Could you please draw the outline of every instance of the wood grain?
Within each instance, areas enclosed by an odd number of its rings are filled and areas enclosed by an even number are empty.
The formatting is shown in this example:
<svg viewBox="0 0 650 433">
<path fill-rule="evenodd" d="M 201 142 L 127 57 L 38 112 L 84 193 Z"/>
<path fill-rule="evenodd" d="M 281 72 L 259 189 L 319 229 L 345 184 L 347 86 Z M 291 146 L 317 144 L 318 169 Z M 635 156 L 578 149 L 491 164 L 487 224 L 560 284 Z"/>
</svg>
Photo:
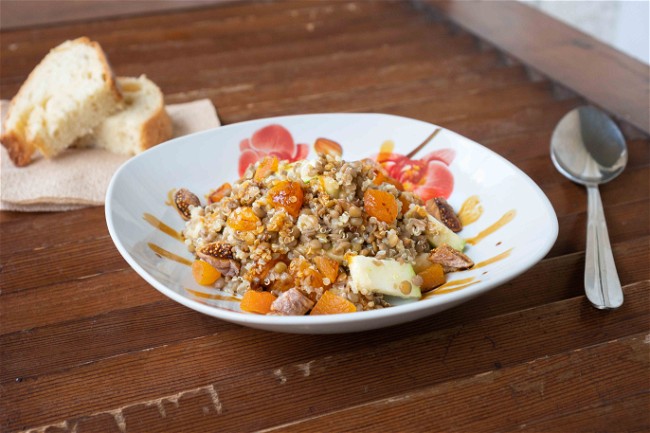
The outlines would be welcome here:
<svg viewBox="0 0 650 433">
<path fill-rule="evenodd" d="M 640 382 L 633 379 L 635 375 L 642 376 L 649 366 L 645 345 L 646 333 L 641 333 L 605 344 L 535 360 L 513 367 L 474 375 L 465 379 L 425 388 L 409 393 L 306 419 L 268 430 L 274 432 L 287 431 L 298 432 L 326 431 L 345 424 L 350 431 L 371 432 L 378 428 L 388 431 L 401 429 L 404 425 L 401 415 L 406 412 L 414 414 L 408 423 L 420 427 L 412 431 L 426 431 L 434 426 L 442 431 L 467 431 L 482 432 L 526 430 L 537 431 L 572 431 L 568 426 L 577 418 L 582 418 L 575 427 L 582 429 L 587 425 L 596 430 L 618 429 L 617 421 L 621 415 L 631 416 L 628 425 L 637 432 L 650 427 L 648 416 L 644 411 L 650 401 L 650 395 Z M 611 403 L 626 404 L 623 413 L 608 414 Z M 509 402 L 496 413 L 490 402 L 496 400 Z M 457 406 L 471 408 L 471 416 L 459 415 L 456 411 Z M 617 362 L 602 361 L 604 353 L 616 355 Z M 613 389 L 603 384 L 609 380 L 619 385 Z M 597 419 L 588 419 L 585 412 L 595 414 Z M 593 376 L 596 372 L 601 380 L 596 381 Z M 553 403 L 562 399 L 561 405 Z M 413 406 L 420 409 L 413 412 Z"/>
<path fill-rule="evenodd" d="M 650 67 L 585 34 L 521 3 L 513 2 L 488 3 L 475 1 L 417 0 L 422 3 L 430 4 L 447 17 L 483 39 L 499 47 L 514 57 L 545 75 L 578 93 L 646 132 L 650 134 L 650 107 L 647 102 L 650 91 Z M 503 31 L 507 27 L 511 31 Z M 608 83 L 603 85 L 603 79 Z"/>
<path fill-rule="evenodd" d="M 629 166 L 619 178 L 601 188 L 614 254 L 627 301 L 619 311 L 605 312 L 592 309 L 583 294 L 586 192 L 557 173 L 547 155 L 553 127 L 566 112 L 592 98 L 581 87 L 552 74 L 555 60 L 572 74 L 564 48 L 541 50 L 543 40 L 565 41 L 561 23 L 548 25 L 558 35 L 543 35 L 537 24 L 518 30 L 532 19 L 517 6 L 497 5 L 509 9 L 510 33 L 488 29 L 493 37 L 506 38 L 503 45 L 478 39 L 447 20 L 414 7 L 418 1 L 286 1 L 236 2 L 185 9 L 138 11 L 120 10 L 114 2 L 91 20 L 64 11 L 49 22 L 0 32 L 0 95 L 10 98 L 45 53 L 59 42 L 85 34 L 101 42 L 118 74 L 147 75 L 161 85 L 169 104 L 211 98 L 224 124 L 266 116 L 313 112 L 384 112 L 429 121 L 461 133 L 507 158 L 540 185 L 558 215 L 559 237 L 547 257 L 516 278 L 456 308 L 404 325 L 352 335 L 313 336 L 270 333 L 244 328 L 197 313 L 163 296 L 136 274 L 120 256 L 107 233 L 103 206 L 62 213 L 0 213 L 0 431 L 76 432 L 311 431 L 648 431 L 650 392 L 647 379 L 650 293 L 650 141 L 628 128 Z M 519 38 L 552 72 L 511 51 Z M 639 95 L 629 95 L 635 84 L 620 91 L 622 107 L 635 107 Z M 488 9 L 472 30 L 479 34 L 497 18 Z M 602 75 L 584 78 L 585 87 L 602 83 Z M 592 53 L 600 58 L 607 54 L 596 46 Z M 599 95 L 611 95 L 605 85 Z"/>
<path fill-rule="evenodd" d="M 247 430 L 264 428 L 313 414 L 314 410 L 329 411 L 380 398 L 387 398 L 399 391 L 474 375 L 494 369 L 496 362 L 502 368 L 565 352 L 573 347 L 598 344 L 642 332 L 648 332 L 647 317 L 650 299 L 646 296 L 650 283 L 646 281 L 625 287 L 626 304 L 619 311 L 604 315 L 580 297 L 506 315 L 492 317 L 462 326 L 440 327 L 437 316 L 417 322 L 412 326 L 391 328 L 381 333 L 366 333 L 360 335 L 324 336 L 279 335 L 269 341 L 267 333 L 236 327 L 202 337 L 112 357 L 55 373 L 3 384 L 5 394 L 14 405 L 5 409 L 11 419 L 14 413 L 30 412 L 35 426 L 57 421 L 56 412 L 80 415 L 101 412 L 100 402 L 108 408 L 122 411 L 144 405 L 135 418 L 141 419 L 154 409 L 144 404 L 159 396 L 190 393 L 212 385 L 225 409 L 219 416 L 219 428 L 231 429 L 238 425 Z M 254 416 L 249 412 L 248 391 L 254 388 L 258 399 L 274 398 L 275 405 L 258 408 Z M 242 356 L 243 346 L 236 351 L 227 350 L 242 338 L 246 339 L 249 356 Z M 50 395 L 75 395 L 74 399 L 50 400 Z M 365 371 L 363 375 L 350 375 L 343 372 L 361 368 Z M 320 390 L 307 396 L 299 391 L 307 387 Z M 389 356 L 397 351 L 410 353 L 409 358 Z M 128 399 L 116 390 L 129 389 Z M 368 381 L 372 377 L 381 377 L 380 381 Z M 209 423 L 211 419 L 203 418 L 198 422 Z M 207 428 L 206 423 L 191 428 Z M 283 393 L 276 393 L 280 385 Z"/>
</svg>

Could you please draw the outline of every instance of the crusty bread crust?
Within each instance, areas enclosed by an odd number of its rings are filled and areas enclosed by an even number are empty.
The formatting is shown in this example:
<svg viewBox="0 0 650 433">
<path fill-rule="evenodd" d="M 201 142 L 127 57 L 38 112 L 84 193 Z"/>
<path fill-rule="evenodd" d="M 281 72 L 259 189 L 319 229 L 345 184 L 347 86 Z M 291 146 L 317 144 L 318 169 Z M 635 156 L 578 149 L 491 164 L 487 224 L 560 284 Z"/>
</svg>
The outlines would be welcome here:
<svg viewBox="0 0 650 433">
<path fill-rule="evenodd" d="M 168 140 L 172 137 L 172 123 L 170 118 L 163 105 L 141 126 L 140 133 L 140 147 L 137 151 L 141 152 L 158 144 Z"/>
<path fill-rule="evenodd" d="M 1 144 L 6 148 L 10 158 L 16 166 L 23 166 L 28 165 L 32 158 L 32 156 L 35 150 L 34 146 L 12 131 L 5 133 L 0 137 Z"/>
<path fill-rule="evenodd" d="M 22 96 L 26 89 L 34 78 L 35 73 L 41 63 L 40 62 L 30 73 L 28 77 L 12 100 L 9 106 L 3 127 L 3 132 L 0 138 L 0 142 L 7 150 L 9 156 L 16 166 L 25 166 L 29 164 L 35 151 L 45 149 L 44 154 L 49 154 L 47 145 L 38 139 L 30 140 L 22 134 L 12 129 L 7 129 L 7 122 L 16 103 Z M 95 50 L 102 65 L 104 72 L 102 76 L 106 82 L 113 97 L 117 103 L 122 102 L 122 95 L 117 83 L 116 78 L 100 45 L 96 42 L 92 41 L 87 37 L 83 36 L 71 41 L 74 43 L 84 44 L 89 46 Z"/>
</svg>

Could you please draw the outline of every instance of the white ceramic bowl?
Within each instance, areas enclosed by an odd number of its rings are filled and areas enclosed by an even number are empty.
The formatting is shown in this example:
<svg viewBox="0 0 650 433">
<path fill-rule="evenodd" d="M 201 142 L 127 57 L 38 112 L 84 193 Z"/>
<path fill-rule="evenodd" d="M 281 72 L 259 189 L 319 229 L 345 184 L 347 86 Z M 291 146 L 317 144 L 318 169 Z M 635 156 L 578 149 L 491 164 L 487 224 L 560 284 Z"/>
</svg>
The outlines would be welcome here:
<svg viewBox="0 0 650 433">
<path fill-rule="evenodd" d="M 299 333 L 341 333 L 374 329 L 410 321 L 448 309 L 502 284 L 527 270 L 545 256 L 555 242 L 558 231 L 557 219 L 550 202 L 535 183 L 511 163 L 484 147 L 456 133 L 443 129 L 409 161 L 398 157 L 402 168 L 411 163 L 425 169 L 432 165 L 432 174 L 453 175 L 453 189 L 447 201 L 458 211 L 471 196 L 477 197 L 482 209 L 480 217 L 460 233 L 465 238 L 474 238 L 483 232 L 483 239 L 467 247 L 466 252 L 479 266 L 471 270 L 448 274 L 448 284 L 425 299 L 378 310 L 339 315 L 286 317 L 257 315 L 239 311 L 238 303 L 217 290 L 200 286 L 194 281 L 189 266 L 160 255 L 161 249 L 189 260 L 194 259 L 182 242 L 154 226 L 152 216 L 178 233 L 185 225 L 168 200 L 169 192 L 183 186 L 201 196 L 225 182 L 238 179 L 239 163 L 245 164 L 245 158 L 257 158 L 271 148 L 282 152 L 286 157 L 314 156 L 313 143 L 321 136 L 342 144 L 344 160 L 355 160 L 376 155 L 387 140 L 394 142 L 394 153 L 406 155 L 421 143 L 438 127 L 425 122 L 385 114 L 314 114 L 261 119 L 226 126 L 178 138 L 157 146 L 131 159 L 116 172 L 108 188 L 105 211 L 109 232 L 119 251 L 134 270 L 163 294 L 188 307 L 214 317 L 246 326 L 273 331 Z M 435 161 L 423 163 L 422 158 L 433 153 Z M 406 170 L 398 171 L 395 176 L 405 175 Z M 496 228 L 490 235 L 485 232 L 491 227 Z"/>
</svg>

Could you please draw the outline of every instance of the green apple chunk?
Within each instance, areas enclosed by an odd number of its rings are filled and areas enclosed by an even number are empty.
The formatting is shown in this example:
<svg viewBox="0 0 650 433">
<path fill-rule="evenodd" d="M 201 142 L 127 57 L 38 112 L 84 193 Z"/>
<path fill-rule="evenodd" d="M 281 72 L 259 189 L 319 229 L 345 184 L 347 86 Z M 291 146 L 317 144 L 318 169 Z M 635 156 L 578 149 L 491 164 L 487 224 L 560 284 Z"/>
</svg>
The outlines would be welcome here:
<svg viewBox="0 0 650 433">
<path fill-rule="evenodd" d="M 465 240 L 459 236 L 441 222 L 428 213 L 427 217 L 429 222 L 427 226 L 426 234 L 429 242 L 435 247 L 446 244 L 458 251 L 463 252 L 465 245 Z"/>
<path fill-rule="evenodd" d="M 401 263 L 396 260 L 390 259 L 383 259 L 381 260 L 363 256 L 353 256 L 348 259 L 352 291 L 364 293 L 369 292 L 404 298 L 421 299 L 421 291 L 419 286 L 413 284 L 412 279 L 416 274 L 411 264 L 405 263 Z"/>
</svg>

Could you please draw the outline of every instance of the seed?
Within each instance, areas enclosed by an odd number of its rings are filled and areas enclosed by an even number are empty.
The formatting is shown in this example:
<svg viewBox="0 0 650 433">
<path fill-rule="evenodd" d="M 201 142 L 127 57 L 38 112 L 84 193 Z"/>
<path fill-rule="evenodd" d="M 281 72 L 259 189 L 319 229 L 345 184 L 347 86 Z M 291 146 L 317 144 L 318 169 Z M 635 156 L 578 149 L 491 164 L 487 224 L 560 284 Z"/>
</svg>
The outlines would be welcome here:
<svg viewBox="0 0 650 433">
<path fill-rule="evenodd" d="M 399 238 L 396 233 L 391 233 L 388 237 L 387 242 L 388 240 L 388 245 L 392 248 L 394 248 L 397 244 L 399 240 Z"/>
<path fill-rule="evenodd" d="M 260 218 L 263 218 L 265 215 L 266 217 L 266 212 L 264 208 L 258 205 L 254 204 L 253 203 L 252 209 L 254 214 Z"/>
<path fill-rule="evenodd" d="M 312 249 L 316 250 L 320 250 L 322 246 L 320 241 L 317 239 L 312 239 L 309 243 L 309 247 Z"/>
<path fill-rule="evenodd" d="M 335 254 L 340 255 L 349 250 L 351 245 L 349 241 L 344 241 L 342 242 L 341 242 L 335 246 L 332 252 Z"/>
<path fill-rule="evenodd" d="M 283 262 L 279 262 L 277 263 L 276 263 L 273 269 L 277 274 L 281 274 L 285 272 L 287 269 L 287 265 Z"/>
<path fill-rule="evenodd" d="M 362 210 L 358 206 L 352 205 L 349 209 L 349 213 L 352 218 L 358 218 L 362 216 Z"/>
<path fill-rule="evenodd" d="M 402 281 L 399 286 L 399 290 L 405 295 L 407 295 L 411 292 L 412 286 L 410 282 L 406 281 Z"/>
<path fill-rule="evenodd" d="M 363 219 L 359 217 L 354 217 L 350 219 L 350 222 L 352 225 L 357 227 L 362 225 L 363 223 Z"/>
</svg>

